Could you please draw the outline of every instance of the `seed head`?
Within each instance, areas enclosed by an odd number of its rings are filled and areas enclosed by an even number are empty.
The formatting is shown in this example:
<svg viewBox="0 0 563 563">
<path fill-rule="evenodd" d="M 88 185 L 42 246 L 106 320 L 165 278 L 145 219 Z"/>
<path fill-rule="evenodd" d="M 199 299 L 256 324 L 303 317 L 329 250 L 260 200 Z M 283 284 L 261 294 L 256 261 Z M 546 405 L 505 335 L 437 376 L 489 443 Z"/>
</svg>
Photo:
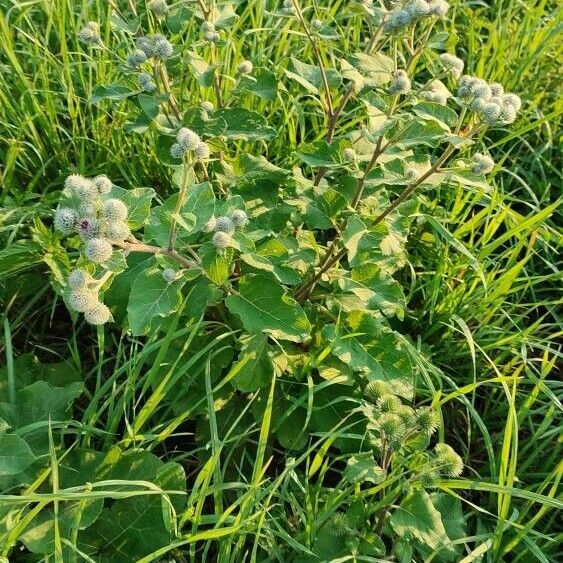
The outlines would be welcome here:
<svg viewBox="0 0 563 563">
<path fill-rule="evenodd" d="M 96 305 L 98 301 L 98 297 L 96 292 L 82 288 L 71 291 L 68 300 L 70 307 L 74 310 L 78 312 L 84 312 L 89 309 L 90 309 Z"/>
<path fill-rule="evenodd" d="M 150 38 L 145 36 L 141 36 L 136 39 L 135 42 L 137 48 L 145 53 L 146 57 L 153 57 L 153 43 Z"/>
<path fill-rule="evenodd" d="M 176 138 L 178 144 L 185 150 L 195 150 L 198 145 L 201 141 L 199 135 L 189 128 L 183 127 L 178 132 Z"/>
<path fill-rule="evenodd" d="M 252 62 L 248 60 L 244 60 L 238 65 L 237 69 L 239 74 L 244 75 L 250 74 L 253 70 L 253 66 Z"/>
<path fill-rule="evenodd" d="M 147 56 L 145 52 L 141 49 L 137 49 L 128 55 L 127 60 L 127 65 L 131 68 L 135 69 L 136 68 L 147 60 Z"/>
<path fill-rule="evenodd" d="M 408 11 L 404 9 L 400 9 L 391 13 L 389 17 L 384 24 L 384 30 L 391 32 L 397 31 L 401 29 L 410 25 L 412 21 L 411 15 Z"/>
<path fill-rule="evenodd" d="M 422 18 L 430 15 L 430 6 L 426 0 L 416 0 L 406 6 L 405 9 L 410 15 L 413 18 Z"/>
<path fill-rule="evenodd" d="M 447 53 L 443 53 L 440 57 L 440 62 L 443 68 L 448 72 L 455 78 L 460 78 L 462 74 L 464 67 L 464 63 L 461 59 L 454 55 Z"/>
<path fill-rule="evenodd" d="M 68 234 L 74 231 L 78 217 L 75 211 L 70 208 L 60 207 L 55 211 L 54 224 L 55 230 L 56 230 L 64 234 Z"/>
<path fill-rule="evenodd" d="M 181 159 L 184 156 L 185 150 L 179 143 L 175 143 L 171 145 L 170 149 L 170 153 L 173 158 Z"/>
<path fill-rule="evenodd" d="M 76 174 L 72 174 L 65 179 L 65 188 L 76 198 L 86 201 L 91 201 L 96 199 L 98 195 L 98 192 L 91 180 L 87 179 L 80 175 Z"/>
<path fill-rule="evenodd" d="M 235 228 L 234 224 L 231 218 L 226 216 L 221 216 L 216 219 L 215 230 L 221 232 L 230 233 L 234 232 Z"/>
<path fill-rule="evenodd" d="M 521 108 L 522 104 L 520 97 L 517 95 L 512 93 L 508 93 L 503 96 L 503 101 L 504 105 L 508 105 L 513 107 L 517 113 Z"/>
<path fill-rule="evenodd" d="M 371 402 L 375 403 L 383 396 L 389 393 L 390 390 L 388 384 L 383 381 L 379 380 L 374 380 L 369 382 L 366 386 L 364 390 L 364 397 Z"/>
<path fill-rule="evenodd" d="M 432 435 L 438 427 L 440 423 L 440 419 L 439 415 L 433 408 L 427 407 L 420 407 L 416 412 L 416 422 L 422 431 L 429 435 Z"/>
<path fill-rule="evenodd" d="M 99 28 L 98 23 L 90 21 L 78 32 L 77 36 L 80 41 L 86 44 L 95 45 L 101 42 L 101 38 L 99 32 Z"/>
<path fill-rule="evenodd" d="M 90 275 L 85 270 L 81 269 L 72 270 L 67 279 L 67 283 L 70 289 L 75 290 L 80 290 L 84 289 L 91 279 Z"/>
<path fill-rule="evenodd" d="M 504 87 L 499 83 L 491 83 L 490 85 L 491 91 L 493 96 L 502 96 L 504 93 Z"/>
<path fill-rule="evenodd" d="M 100 194 L 105 195 L 110 194 L 112 187 L 112 183 L 110 179 L 105 175 L 98 175 L 91 181 Z"/>
<path fill-rule="evenodd" d="M 89 309 L 85 311 L 84 315 L 85 319 L 89 324 L 96 325 L 102 325 L 108 322 L 113 318 L 109 309 L 105 304 L 101 303 L 97 303 L 96 305 Z"/>
<path fill-rule="evenodd" d="M 231 241 L 231 237 L 229 233 L 221 231 L 217 231 L 213 236 L 212 241 L 215 247 L 219 249 L 224 249 L 229 246 Z"/>
<path fill-rule="evenodd" d="M 168 10 L 168 7 L 165 0 L 150 0 L 147 5 L 148 9 L 152 11 L 155 15 L 160 17 L 165 16 Z"/>
<path fill-rule="evenodd" d="M 126 205 L 121 200 L 114 198 L 110 198 L 103 203 L 102 213 L 103 217 L 109 221 L 121 221 L 125 220 L 128 214 L 128 210 Z"/>
<path fill-rule="evenodd" d="M 393 75 L 393 81 L 389 89 L 389 93 L 403 94 L 407 94 L 411 89 L 411 82 L 407 74 L 404 70 L 397 70 Z"/>
<path fill-rule="evenodd" d="M 378 408 L 383 412 L 392 412 L 402 405 L 401 400 L 393 394 L 387 393 L 389 394 L 385 394 L 378 399 L 377 404 Z"/>
<path fill-rule="evenodd" d="M 181 275 L 181 273 L 171 268 L 167 268 L 162 271 L 162 276 L 164 280 L 168 283 L 171 283 L 178 279 Z"/>
<path fill-rule="evenodd" d="M 102 230 L 102 226 L 99 220 L 95 217 L 82 217 L 77 221 L 76 225 L 79 236 L 85 241 L 96 237 L 100 236 Z"/>
<path fill-rule="evenodd" d="M 434 449 L 436 456 L 435 460 L 436 464 L 436 469 L 442 474 L 452 477 L 458 477 L 463 471 L 464 464 L 460 456 L 448 445 L 444 443 L 437 443 Z"/>
<path fill-rule="evenodd" d="M 517 115 L 517 110 L 511 105 L 506 104 L 502 106 L 499 118 L 499 121 L 504 124 L 509 124 L 513 123 L 516 119 Z"/>
<path fill-rule="evenodd" d="M 196 146 L 194 150 L 196 157 L 200 160 L 206 160 L 209 158 L 210 154 L 210 149 L 208 144 L 204 142 L 199 142 Z"/>
<path fill-rule="evenodd" d="M 247 213 L 243 210 L 234 210 L 230 217 L 235 227 L 242 227 L 246 225 L 248 221 L 248 217 Z"/>
<path fill-rule="evenodd" d="M 472 172 L 476 174 L 487 174 L 492 171 L 495 165 L 494 160 L 488 156 L 480 153 L 476 153 L 473 157 L 472 166 Z"/>
<path fill-rule="evenodd" d="M 214 107 L 212 103 L 208 101 L 202 101 L 200 105 L 200 109 L 205 112 L 213 112 L 214 108 Z"/>
<path fill-rule="evenodd" d="M 216 219 L 213 215 L 202 228 L 202 232 L 208 233 L 214 231 L 216 227 Z"/>
<path fill-rule="evenodd" d="M 442 18 L 446 16 L 449 9 L 449 3 L 445 0 L 431 0 L 430 5 L 430 13 L 429 15 L 438 17 Z"/>
<path fill-rule="evenodd" d="M 480 112 L 483 119 L 487 125 L 493 126 L 497 123 L 501 114 L 501 108 L 497 103 L 486 102 L 482 107 Z"/>
<path fill-rule="evenodd" d="M 131 236 L 131 232 L 128 225 L 125 221 L 118 220 L 108 222 L 105 231 L 105 235 L 111 242 L 118 243 L 122 243 Z"/>
<path fill-rule="evenodd" d="M 97 264 L 101 264 L 108 261 L 111 258 L 113 251 L 110 241 L 105 238 L 100 237 L 96 237 L 86 241 L 85 252 L 88 259 Z"/>
<path fill-rule="evenodd" d="M 156 58 L 165 59 L 169 58 L 173 53 L 173 47 L 171 43 L 165 38 L 161 36 L 154 36 L 152 46 L 153 54 Z"/>
</svg>

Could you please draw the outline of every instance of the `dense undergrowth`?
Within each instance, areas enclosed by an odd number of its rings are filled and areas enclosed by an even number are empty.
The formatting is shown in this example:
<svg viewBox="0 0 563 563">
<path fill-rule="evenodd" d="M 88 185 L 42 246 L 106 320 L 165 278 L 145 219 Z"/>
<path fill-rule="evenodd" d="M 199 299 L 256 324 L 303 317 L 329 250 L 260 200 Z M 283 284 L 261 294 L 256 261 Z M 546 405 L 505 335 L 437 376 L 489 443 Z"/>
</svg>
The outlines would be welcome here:
<svg viewBox="0 0 563 563">
<path fill-rule="evenodd" d="M 111 29 L 112 2 L 0 2 L 0 179 L 2 192 L 0 286 L 4 314 L 0 392 L 0 556 L 13 561 L 314 561 L 318 560 L 479 561 L 555 561 L 561 558 L 557 511 L 561 509 L 561 468 L 560 297 L 560 91 L 558 71 L 560 15 L 555 1 L 453 2 L 446 19 L 436 26 L 438 51 L 454 52 L 466 62 L 466 71 L 517 92 L 525 103 L 513 126 L 479 132 L 474 150 L 490 152 L 496 163 L 488 191 L 479 186 L 437 185 L 416 195 L 417 208 L 392 276 L 405 296 L 404 305 L 387 303 L 385 331 L 377 336 L 384 351 L 365 346 L 375 357 L 397 347 L 407 356 L 388 359 L 383 372 L 408 371 L 409 389 L 367 387 L 352 374 L 359 361 L 344 344 L 376 328 L 357 318 L 356 331 L 339 340 L 340 316 L 331 323 L 305 299 L 301 304 L 326 341 L 294 338 L 295 344 L 278 343 L 279 334 L 239 341 L 242 327 L 215 301 L 201 318 L 204 294 L 190 293 L 167 322 L 132 336 L 126 314 L 128 294 L 146 256 L 128 255 L 129 269 L 115 280 L 105 299 L 117 322 L 95 329 L 65 307 L 63 285 L 72 266 L 52 222 L 66 176 L 77 172 L 90 177 L 105 173 L 121 188 L 152 187 L 160 204 L 177 191 L 169 164 L 152 136 L 127 131 L 132 114 L 129 101 L 91 103 L 102 86 L 123 80 L 123 71 L 108 52 L 88 49 L 76 38 L 85 21 L 98 21 L 103 41 L 126 54 L 126 34 Z M 236 166 L 233 175 L 277 184 L 299 165 L 311 180 L 316 173 L 299 159 L 298 149 L 326 138 L 327 126 L 322 109 L 322 84 L 304 86 L 290 57 L 315 66 L 315 56 L 296 19 L 281 16 L 273 2 L 238 2 L 225 32 L 232 39 L 220 49 L 231 77 L 242 60 L 251 58 L 263 77 L 258 96 L 252 84 L 239 93 L 235 106 L 262 113 L 276 133 L 257 141 L 237 140 L 211 148 Z M 341 53 L 354 53 L 367 35 L 364 12 L 347 13 L 352 2 L 317 2 L 315 15 L 335 28 Z M 178 75 L 178 102 L 188 108 L 214 97 L 213 87 L 199 85 L 187 65 Z M 427 465 L 441 454 L 436 443 L 446 443 L 463 457 L 463 475 L 454 478 Z M 387 410 L 402 413 L 402 444 L 382 448 L 382 418 Z M 363 123 L 361 104 L 352 102 L 342 114 L 340 136 L 345 139 Z M 244 154 L 266 157 L 272 167 L 240 165 Z M 323 221 L 309 216 L 304 220 L 325 244 Z M 198 22 L 183 32 L 186 44 L 201 39 Z M 220 188 L 235 186 L 210 163 Z M 305 274 L 313 254 L 306 254 L 294 267 Z M 342 318 L 355 308 L 342 298 Z M 250 370 L 243 360 L 248 349 L 254 352 Z M 119 10 L 131 16 L 129 2 L 118 2 Z M 71 242 L 69 256 L 74 260 L 80 246 Z M 313 304 L 324 290 L 307 292 Z M 335 303 L 325 305 L 334 316 Z M 234 85 L 226 79 L 224 93 Z"/>
</svg>

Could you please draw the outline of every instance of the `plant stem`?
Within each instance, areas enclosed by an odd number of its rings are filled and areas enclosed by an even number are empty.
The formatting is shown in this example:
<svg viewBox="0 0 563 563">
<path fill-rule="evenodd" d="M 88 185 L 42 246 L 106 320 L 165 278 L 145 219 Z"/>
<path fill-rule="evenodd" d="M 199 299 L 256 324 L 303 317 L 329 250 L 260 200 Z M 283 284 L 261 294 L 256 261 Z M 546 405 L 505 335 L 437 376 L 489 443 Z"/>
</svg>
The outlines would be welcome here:
<svg viewBox="0 0 563 563">
<path fill-rule="evenodd" d="M 170 228 L 168 250 L 172 251 L 175 246 L 177 235 L 177 217 L 181 211 L 182 207 L 183 207 L 186 194 L 189 176 L 189 168 L 188 163 L 185 159 L 183 165 L 184 166 L 182 179 L 174 213 L 171 218 L 171 226 Z"/>
<path fill-rule="evenodd" d="M 166 247 L 160 247 L 133 242 L 129 243 L 116 244 L 127 252 L 136 252 L 167 256 L 173 259 L 186 268 L 191 269 L 198 266 L 194 261 L 190 260 L 173 249 L 172 250 Z"/>
</svg>

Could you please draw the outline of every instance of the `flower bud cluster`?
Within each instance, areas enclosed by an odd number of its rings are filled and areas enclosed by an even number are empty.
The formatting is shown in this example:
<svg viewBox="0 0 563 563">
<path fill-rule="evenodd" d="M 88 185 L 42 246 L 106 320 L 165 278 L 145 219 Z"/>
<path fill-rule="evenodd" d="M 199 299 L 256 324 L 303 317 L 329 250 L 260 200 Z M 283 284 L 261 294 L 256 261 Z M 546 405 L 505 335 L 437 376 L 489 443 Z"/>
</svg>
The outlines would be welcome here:
<svg viewBox="0 0 563 563">
<path fill-rule="evenodd" d="M 99 32 L 99 27 L 96 22 L 90 21 L 78 32 L 77 36 L 79 40 L 83 43 L 87 44 L 94 45 L 101 43 L 101 38 Z"/>
<path fill-rule="evenodd" d="M 213 24 L 210 22 L 204 21 L 201 27 L 201 30 L 206 41 L 213 43 L 219 41 L 220 35 Z"/>
<path fill-rule="evenodd" d="M 189 128 L 183 127 L 178 132 L 176 136 L 176 142 L 170 147 L 170 154 L 175 158 L 182 158 L 190 152 L 193 152 L 196 158 L 200 160 L 207 160 L 210 155 L 210 149 L 208 144 L 201 140 L 198 134 Z"/>
<path fill-rule="evenodd" d="M 252 73 L 253 67 L 253 66 L 252 62 L 248 60 L 244 60 L 238 65 L 237 70 L 239 74 L 243 75 L 247 75 L 251 73 Z"/>
<path fill-rule="evenodd" d="M 67 278 L 67 286 L 69 290 L 67 301 L 70 307 L 77 312 L 83 313 L 87 322 L 94 325 L 101 325 L 110 321 L 112 317 L 109 308 L 104 304 L 100 302 L 98 294 L 99 286 L 99 281 L 91 277 L 89 273 L 82 269 L 74 269 Z"/>
<path fill-rule="evenodd" d="M 406 94 L 410 92 L 411 88 L 411 82 L 407 74 L 404 70 L 398 70 L 393 73 L 393 80 L 389 88 L 389 93 L 402 94 Z"/>
<path fill-rule="evenodd" d="M 435 17 L 445 17 L 449 9 L 449 3 L 445 0 L 408 0 L 389 13 L 384 23 L 384 30 L 391 33 L 395 33 L 416 23 L 426 18 Z"/>
<path fill-rule="evenodd" d="M 173 53 L 173 45 L 168 41 L 164 35 L 160 34 L 156 34 L 151 36 L 141 36 L 136 39 L 136 49 L 128 58 L 128 64 L 132 67 L 130 59 L 134 54 L 134 60 L 131 62 L 137 62 L 136 67 L 148 58 L 165 59 L 169 58 Z M 144 60 L 141 60 L 142 56 L 139 54 L 141 51 L 144 55 Z"/>
<path fill-rule="evenodd" d="M 447 73 L 451 74 L 454 78 L 458 79 L 461 77 L 464 67 L 464 63 L 461 59 L 456 56 L 449 53 L 444 53 L 440 56 L 439 60 L 442 67 Z"/>
<path fill-rule="evenodd" d="M 203 231 L 209 233 L 215 231 L 212 240 L 215 247 L 219 249 L 225 249 L 230 245 L 232 236 L 236 229 L 237 228 L 243 228 L 248 222 L 248 218 L 247 213 L 243 210 L 235 210 L 229 216 L 212 217 L 203 228 Z"/>
<path fill-rule="evenodd" d="M 495 165 L 494 160 L 490 157 L 484 154 L 476 153 L 473 157 L 471 164 L 471 168 L 473 173 L 483 175 L 490 173 L 493 169 Z"/>
<path fill-rule="evenodd" d="M 66 206 L 59 206 L 55 213 L 54 223 L 55 229 L 64 234 L 77 233 L 85 244 L 84 253 L 89 260 L 96 264 L 103 264 L 111 258 L 113 251 L 112 244 L 121 244 L 132 235 L 126 221 L 128 213 L 126 205 L 120 200 L 109 196 L 112 185 L 110 180 L 104 175 L 89 179 L 77 174 L 72 174 L 65 181 L 65 192 L 69 199 L 70 204 Z"/>
<path fill-rule="evenodd" d="M 150 0 L 147 5 L 148 9 L 153 12 L 156 16 L 161 17 L 165 16 L 168 11 L 168 7 L 166 1 L 167 0 Z"/>
<path fill-rule="evenodd" d="M 457 94 L 459 98 L 469 105 L 469 108 L 476 112 L 484 123 L 490 126 L 510 124 L 516 120 L 517 114 L 521 107 L 521 100 L 516 94 L 504 92 L 504 88 L 499 83 L 488 83 L 484 80 L 473 76 L 465 75 L 460 79 Z"/>
</svg>

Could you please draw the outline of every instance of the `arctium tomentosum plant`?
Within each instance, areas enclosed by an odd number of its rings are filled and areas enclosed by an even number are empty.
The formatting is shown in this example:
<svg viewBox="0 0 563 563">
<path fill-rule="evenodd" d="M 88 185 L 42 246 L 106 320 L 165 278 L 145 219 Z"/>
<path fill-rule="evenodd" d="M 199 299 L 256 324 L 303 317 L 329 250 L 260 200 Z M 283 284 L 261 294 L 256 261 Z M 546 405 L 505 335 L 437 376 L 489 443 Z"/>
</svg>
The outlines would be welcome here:
<svg viewBox="0 0 563 563">
<path fill-rule="evenodd" d="M 517 117 L 521 100 L 498 84 L 464 74 L 464 62 L 447 49 L 440 21 L 448 16 L 449 4 L 443 0 L 363 1 L 345 3 L 337 17 L 317 3 L 283 1 L 269 7 L 272 21 L 301 38 L 301 50 L 288 56 L 285 68 L 273 68 L 260 54 L 234 48 L 238 4 L 201 2 L 170 4 L 153 0 L 145 13 L 129 20 L 114 13 L 112 34 L 101 24 L 87 23 L 79 37 L 93 56 L 112 57 L 122 78 L 116 83 L 96 87 L 92 102 L 119 101 L 132 111 L 125 127 L 133 135 L 146 135 L 154 154 L 169 172 L 156 204 L 153 188 L 116 187 L 103 175 L 90 180 L 74 174 L 67 179 L 54 227 L 69 238 L 77 262 L 62 290 L 70 309 L 84 313 L 86 321 L 100 325 L 115 318 L 136 337 L 160 331 L 174 315 L 187 323 L 203 317 L 221 325 L 234 341 L 236 374 L 231 383 L 239 393 L 261 392 L 278 375 L 281 419 L 275 429 L 282 446 L 300 451 L 312 433 L 327 432 L 336 418 L 352 417 L 358 427 L 334 446 L 346 452 L 358 452 L 383 474 L 405 474 L 404 487 L 377 512 L 378 532 L 384 533 L 383 520 L 403 496 L 427 506 L 431 498 L 407 496 L 462 473 L 463 461 L 447 444 L 431 442 L 440 423 L 438 408 L 412 406 L 421 363 L 412 360 L 421 352 L 399 329 L 408 307 L 398 276 L 408 261 L 407 244 L 412 229 L 423 224 L 436 188 L 463 187 L 469 190 L 489 190 L 485 177 L 496 165 L 479 143 L 488 127 L 508 127 Z M 304 117 L 303 138 L 287 161 L 268 149 L 290 138 L 278 113 L 269 112 L 271 102 L 279 96 Z M 363 33 L 353 48 L 345 35 L 346 25 L 359 20 Z M 126 307 L 113 298 L 111 312 L 102 302 L 120 276 L 119 297 Z M 306 382 L 315 389 L 310 404 L 296 399 Z M 315 414 L 328 402 L 334 410 L 331 417 Z M 302 421 L 300 432 L 290 431 L 290 419 Z M 274 27 L 257 30 L 270 42 Z"/>
</svg>

